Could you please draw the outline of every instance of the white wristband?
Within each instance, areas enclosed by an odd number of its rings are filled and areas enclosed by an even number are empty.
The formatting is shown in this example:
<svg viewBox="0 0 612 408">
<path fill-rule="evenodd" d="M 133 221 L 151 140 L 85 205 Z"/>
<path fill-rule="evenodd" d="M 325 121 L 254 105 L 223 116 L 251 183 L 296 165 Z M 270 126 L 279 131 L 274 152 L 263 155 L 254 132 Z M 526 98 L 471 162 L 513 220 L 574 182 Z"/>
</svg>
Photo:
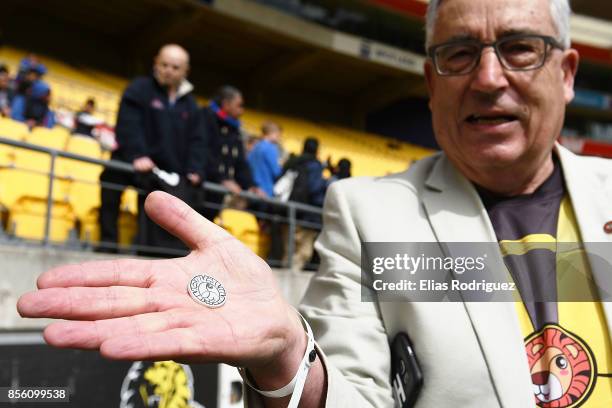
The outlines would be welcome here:
<svg viewBox="0 0 612 408">
<path fill-rule="evenodd" d="M 301 314 L 299 314 L 305 326 L 308 339 L 306 350 L 296 374 L 288 384 L 278 390 L 266 391 L 260 390 L 253 386 L 248 379 L 244 368 L 237 368 L 240 374 L 246 384 L 255 391 L 262 395 L 272 398 L 281 398 L 292 394 L 288 408 L 295 408 L 298 406 L 308 373 L 310 368 L 316 359 L 317 354 L 315 348 L 314 338 L 311 327 Z"/>
</svg>

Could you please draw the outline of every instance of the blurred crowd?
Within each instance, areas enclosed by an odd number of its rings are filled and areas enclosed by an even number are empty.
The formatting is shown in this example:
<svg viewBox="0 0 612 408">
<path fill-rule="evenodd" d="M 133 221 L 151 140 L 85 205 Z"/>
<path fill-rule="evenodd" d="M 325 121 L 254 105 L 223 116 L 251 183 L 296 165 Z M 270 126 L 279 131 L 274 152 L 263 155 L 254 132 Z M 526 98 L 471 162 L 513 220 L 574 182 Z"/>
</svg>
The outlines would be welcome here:
<svg viewBox="0 0 612 408">
<path fill-rule="evenodd" d="M 95 98 L 88 98 L 84 103 L 81 109 L 75 112 L 67 111 L 54 112 L 50 107 L 51 97 L 51 86 L 44 80 L 48 70 L 35 54 L 30 54 L 21 59 L 16 73 L 12 75 L 7 65 L 0 62 L 0 116 L 9 118 L 26 124 L 30 130 L 36 127 L 52 128 L 57 125 L 68 128 L 72 134 L 94 138 L 100 142 L 102 148 L 106 150 L 112 150 L 116 148 L 115 137 L 113 129 L 101 119 L 95 115 L 96 103 Z"/>
<path fill-rule="evenodd" d="M 107 167 L 100 177 L 102 184 L 101 206 L 99 218 L 102 244 L 100 250 L 114 252 L 118 241 L 118 223 L 122 191 L 127 186 L 135 186 L 143 191 L 163 190 L 184 200 L 209 220 L 214 221 L 225 207 L 251 211 L 256 215 L 261 232 L 270 236 L 269 262 L 273 265 L 300 269 L 316 261 L 313 244 L 321 225 L 320 215 L 305 208 L 297 208 L 294 236 L 295 249 L 290 263 L 288 257 L 288 209 L 283 203 L 289 201 L 321 208 L 329 183 L 350 176 L 350 162 L 346 157 L 333 164 L 330 157 L 323 163 L 319 157 L 319 140 L 314 136 L 307 136 L 300 155 L 287 154 L 282 146 L 283 126 L 272 121 L 263 122 L 260 134 L 254 135 L 245 131 L 241 122 L 245 102 L 242 92 L 234 86 L 222 86 L 207 106 L 199 106 L 193 94 L 193 85 L 186 79 L 190 68 L 188 52 L 178 45 L 171 44 L 162 47 L 155 58 L 151 74 L 134 79 L 123 93 L 115 127 L 116 145 L 112 153 L 112 159 L 133 164 L 134 174 Z M 150 221 L 144 210 L 144 194 L 139 194 L 138 232 L 135 244 L 147 255 L 168 256 L 168 252 L 151 250 L 150 248 L 185 249 L 185 245 Z M 88 119 L 94 107 L 90 100 L 76 116 L 78 133 L 90 133 L 92 124 Z M 201 188 L 205 181 L 223 186 L 224 190 L 212 191 Z"/>
<path fill-rule="evenodd" d="M 189 54 L 179 45 L 168 45 L 161 48 L 154 61 L 151 75 L 134 79 L 122 94 L 115 129 L 96 116 L 96 100 L 89 97 L 76 112 L 54 111 L 50 108 L 51 88 L 45 80 L 47 68 L 36 55 L 30 54 L 22 59 L 14 76 L 6 65 L 0 63 L 0 115 L 28 124 L 28 128 L 64 126 L 75 135 L 96 138 L 103 149 L 112 152 L 111 159 L 133 164 L 134 174 L 107 167 L 100 177 L 102 187 L 99 217 L 101 241 L 100 251 L 117 252 L 119 215 L 122 192 L 131 185 L 145 192 L 160 189 L 182 198 L 209 220 L 215 221 L 223 209 L 228 208 L 250 211 L 256 215 L 260 232 L 270 238 L 268 260 L 271 265 L 301 269 L 316 264 L 317 258 L 312 246 L 322 223 L 320 215 L 312 207 L 321 209 L 329 183 L 351 176 L 351 163 L 346 157 L 333 164 L 331 158 L 321 161 L 319 155 L 319 141 L 314 135 L 306 137 L 301 154 L 289 154 L 283 147 L 283 127 L 274 121 L 262 122 L 259 135 L 245 131 L 241 122 L 245 102 L 242 92 L 234 86 L 223 85 L 207 106 L 198 105 L 193 94 L 193 86 L 187 79 L 189 68 Z M 149 220 L 144 211 L 144 194 L 139 194 L 138 229 L 135 246 L 148 249 L 139 252 L 146 255 L 169 256 L 165 249 L 183 250 L 186 246 Z M 299 203 L 312 208 L 299 207 L 295 211 L 294 250 L 290 261 L 288 257 L 289 213 L 286 202 Z M 204 190 L 203 182 L 211 182 L 223 186 L 224 190 Z"/>
<path fill-rule="evenodd" d="M 44 79 L 47 69 L 33 53 L 22 59 L 15 75 L 11 76 L 8 67 L 0 63 L 0 111 L 2 116 L 11 118 L 18 121 L 27 123 L 30 128 L 37 126 L 54 127 L 55 119 L 53 112 L 49 108 L 49 104 L 51 93 L 50 87 Z"/>
</svg>

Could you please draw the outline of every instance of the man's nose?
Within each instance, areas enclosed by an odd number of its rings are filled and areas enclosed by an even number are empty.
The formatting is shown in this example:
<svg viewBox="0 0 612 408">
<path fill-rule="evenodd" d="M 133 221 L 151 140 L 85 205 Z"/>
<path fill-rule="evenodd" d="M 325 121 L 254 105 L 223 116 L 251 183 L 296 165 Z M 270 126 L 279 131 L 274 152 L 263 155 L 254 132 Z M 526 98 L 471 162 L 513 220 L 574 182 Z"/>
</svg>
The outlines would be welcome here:
<svg viewBox="0 0 612 408">
<path fill-rule="evenodd" d="M 507 86 L 508 84 L 504 69 L 493 48 L 489 47 L 483 49 L 479 63 L 475 69 L 474 76 L 471 85 L 472 89 L 482 92 L 491 92 L 496 91 Z"/>
</svg>

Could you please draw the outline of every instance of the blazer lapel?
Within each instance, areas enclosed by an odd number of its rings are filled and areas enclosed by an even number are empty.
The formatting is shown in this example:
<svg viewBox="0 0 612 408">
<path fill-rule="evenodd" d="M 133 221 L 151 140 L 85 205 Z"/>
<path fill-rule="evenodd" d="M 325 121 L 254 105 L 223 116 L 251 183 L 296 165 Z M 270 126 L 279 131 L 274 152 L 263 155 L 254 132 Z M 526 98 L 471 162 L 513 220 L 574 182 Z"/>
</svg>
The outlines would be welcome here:
<svg viewBox="0 0 612 408">
<path fill-rule="evenodd" d="M 526 354 L 515 307 L 512 302 L 465 302 L 464 304 L 476 334 L 501 406 L 513 407 L 533 405 L 532 387 Z M 498 242 L 486 211 L 473 185 L 459 173 L 443 154 L 433 167 L 427 180 L 422 199 L 431 226 L 439 242 Z M 509 276 L 500 254 L 498 249 L 494 254 L 489 254 L 488 265 L 499 265 L 491 271 L 501 277 Z"/>
<path fill-rule="evenodd" d="M 612 220 L 612 175 L 596 168 L 589 168 L 583 158 L 578 157 L 561 146 L 557 144 L 556 149 L 561 162 L 567 187 L 583 242 L 588 255 L 593 279 L 599 290 L 602 299 L 610 299 L 610 292 L 612 288 L 612 254 L 610 249 L 612 242 L 612 235 L 604 232 L 604 224 Z M 612 329 L 612 302 L 602 302 L 609 333 Z"/>
</svg>

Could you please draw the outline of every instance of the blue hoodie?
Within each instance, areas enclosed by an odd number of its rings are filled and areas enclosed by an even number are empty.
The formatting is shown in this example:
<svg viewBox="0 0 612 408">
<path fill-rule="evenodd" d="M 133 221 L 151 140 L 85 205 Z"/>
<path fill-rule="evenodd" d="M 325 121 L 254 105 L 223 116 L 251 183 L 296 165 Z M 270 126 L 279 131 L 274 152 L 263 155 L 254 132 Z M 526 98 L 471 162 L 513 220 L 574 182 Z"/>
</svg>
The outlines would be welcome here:
<svg viewBox="0 0 612 408">
<path fill-rule="evenodd" d="M 255 146 L 248 156 L 248 161 L 255 184 L 259 187 L 270 197 L 274 196 L 273 188 L 275 181 L 280 175 L 282 170 L 279 164 L 279 150 L 277 145 L 267 140 L 262 140 Z"/>
</svg>

